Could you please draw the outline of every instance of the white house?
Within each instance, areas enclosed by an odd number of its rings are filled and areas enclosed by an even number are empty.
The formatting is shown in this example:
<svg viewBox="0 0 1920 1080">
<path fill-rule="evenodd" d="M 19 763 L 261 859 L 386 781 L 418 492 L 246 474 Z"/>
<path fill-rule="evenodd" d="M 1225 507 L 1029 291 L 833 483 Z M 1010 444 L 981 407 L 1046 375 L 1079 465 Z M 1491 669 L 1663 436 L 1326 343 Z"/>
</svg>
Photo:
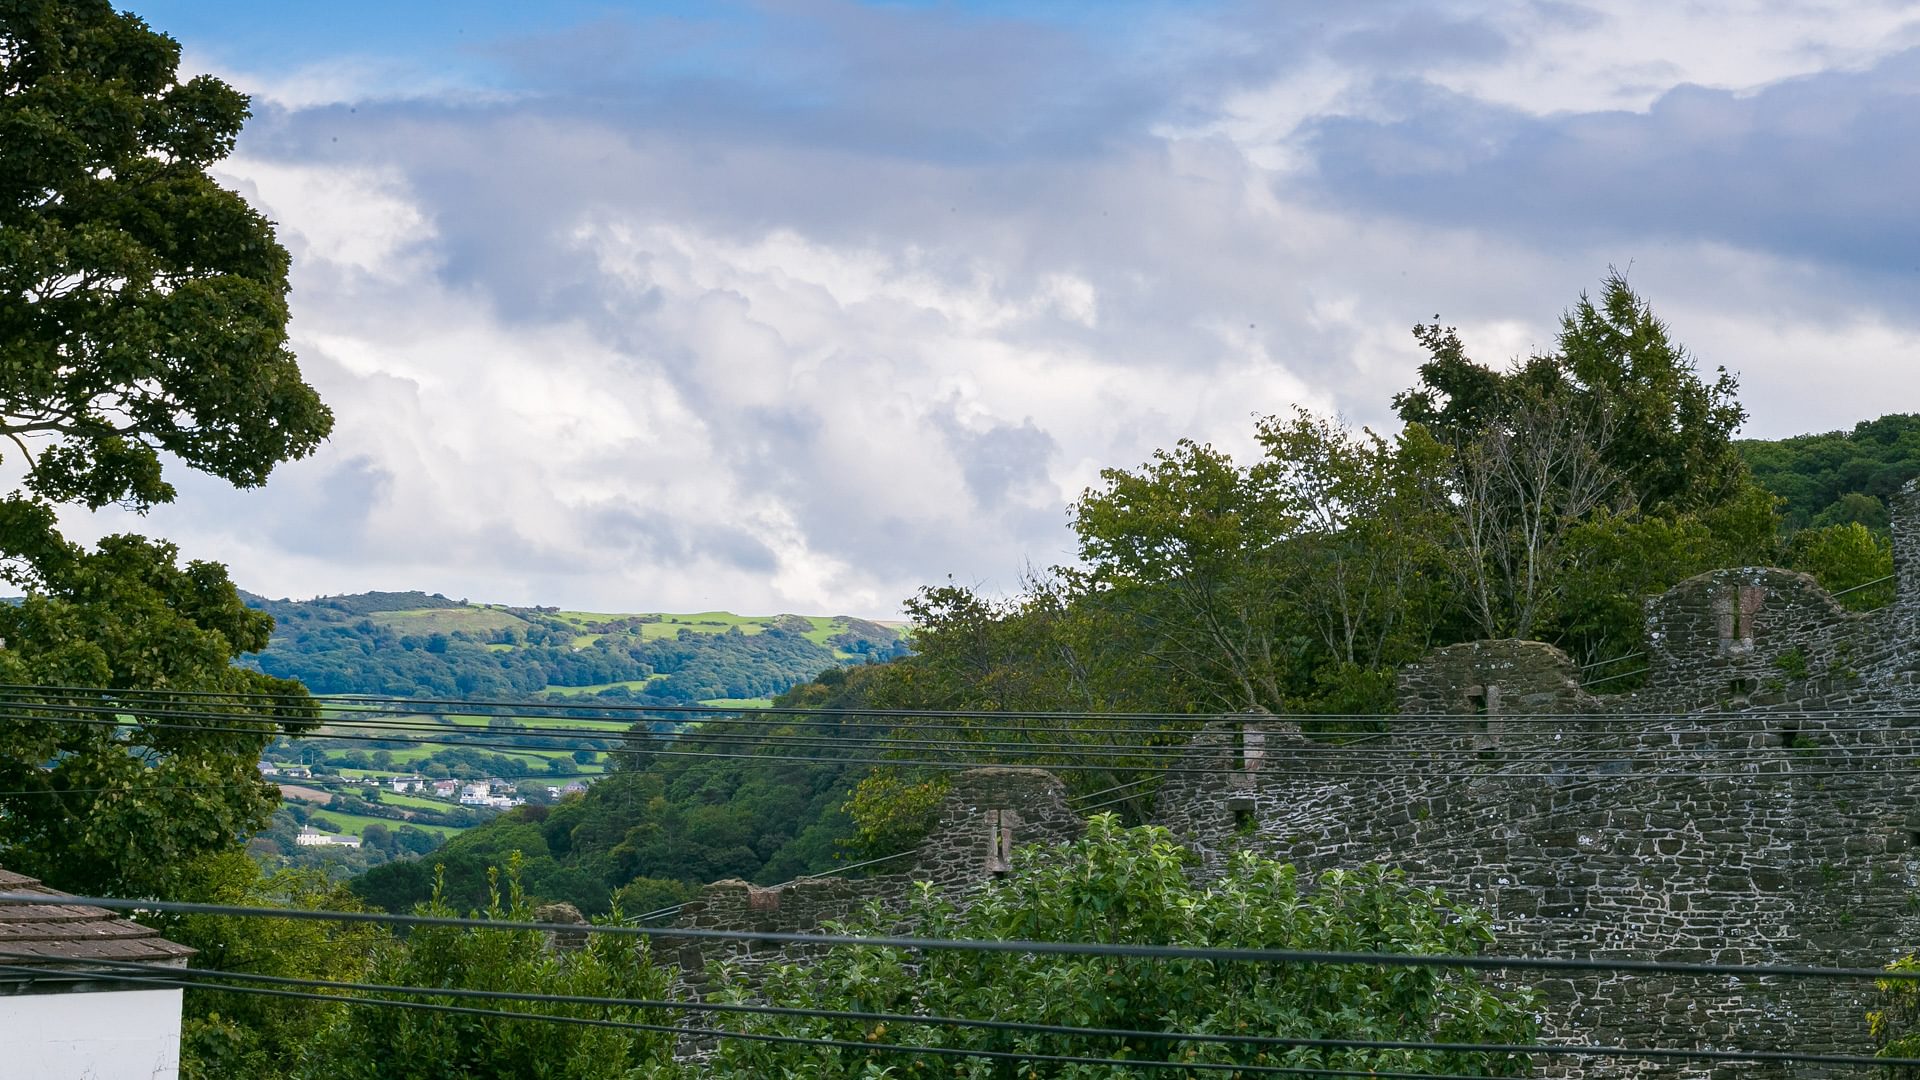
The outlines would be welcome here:
<svg viewBox="0 0 1920 1080">
<path fill-rule="evenodd" d="M 489 783 L 484 782 L 470 783 L 462 786 L 458 802 L 464 805 L 486 805 L 491 795 L 491 789 Z"/>
<path fill-rule="evenodd" d="M 449 779 L 433 780 L 431 787 L 433 794 L 438 797 L 445 798 L 453 798 L 459 786 L 457 781 Z"/>
<path fill-rule="evenodd" d="M 67 895 L 44 887 L 35 879 L 0 870 L 0 894 L 28 894 L 47 897 L 47 903 L 0 903 L 0 938 L 8 955 L 0 956 L 0 1074 L 9 1077 L 85 1077 L 91 1080 L 178 1080 L 183 990 L 116 981 L 103 961 L 134 962 L 182 968 L 193 951 L 107 910 L 60 903 Z"/>
<path fill-rule="evenodd" d="M 295 838 L 296 845 L 305 846 L 340 846 L 358 849 L 363 841 L 359 836 L 348 834 L 331 834 L 321 832 L 311 826 L 303 826 Z"/>
<path fill-rule="evenodd" d="M 423 777 L 415 776 L 391 777 L 388 782 L 393 792 L 398 793 L 418 792 L 423 790 L 427 782 Z"/>
</svg>

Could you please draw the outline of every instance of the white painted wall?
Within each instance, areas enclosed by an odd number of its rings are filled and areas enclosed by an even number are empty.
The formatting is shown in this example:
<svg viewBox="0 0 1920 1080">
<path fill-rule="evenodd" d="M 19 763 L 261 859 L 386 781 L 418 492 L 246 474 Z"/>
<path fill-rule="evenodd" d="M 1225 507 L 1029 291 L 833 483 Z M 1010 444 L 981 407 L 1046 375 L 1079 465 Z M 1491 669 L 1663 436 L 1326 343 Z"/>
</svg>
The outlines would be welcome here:
<svg viewBox="0 0 1920 1080">
<path fill-rule="evenodd" d="M 0 995 L 0 1080 L 178 1080 L 182 991 L 178 989 L 143 989 L 98 992 Z"/>
</svg>

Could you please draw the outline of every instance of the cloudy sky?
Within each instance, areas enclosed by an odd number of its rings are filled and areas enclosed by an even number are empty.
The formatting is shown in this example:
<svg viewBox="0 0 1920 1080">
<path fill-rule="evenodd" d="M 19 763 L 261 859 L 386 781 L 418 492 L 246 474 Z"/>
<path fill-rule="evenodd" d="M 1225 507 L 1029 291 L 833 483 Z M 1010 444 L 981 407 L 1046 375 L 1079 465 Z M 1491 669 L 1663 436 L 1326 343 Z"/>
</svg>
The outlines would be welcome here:
<svg viewBox="0 0 1920 1080">
<path fill-rule="evenodd" d="M 1130 466 L 1183 435 L 1242 450 L 1254 415 L 1301 405 L 1381 426 L 1420 359 L 1408 328 L 1438 313 L 1489 363 L 1548 344 L 1560 310 L 1618 265 L 1704 365 L 1738 372 L 1755 436 L 1801 434 L 1920 405 L 1920 9 L 1873 2 L 1300 2 L 658 3 L 135 0 L 134 10 L 183 42 L 190 70 L 216 72 L 255 95 L 255 118 L 222 176 L 272 217 L 295 258 L 293 336 L 307 372 L 339 417 L 331 444 L 247 494 L 197 479 L 140 527 L 229 564 L 244 587 L 278 596 L 412 587 L 479 599 L 594 609 L 892 614 L 916 585 L 952 576 L 996 590 L 1072 554 L 1064 507 L 1107 466 Z M 76 528 L 128 528 L 105 514 Z"/>
</svg>

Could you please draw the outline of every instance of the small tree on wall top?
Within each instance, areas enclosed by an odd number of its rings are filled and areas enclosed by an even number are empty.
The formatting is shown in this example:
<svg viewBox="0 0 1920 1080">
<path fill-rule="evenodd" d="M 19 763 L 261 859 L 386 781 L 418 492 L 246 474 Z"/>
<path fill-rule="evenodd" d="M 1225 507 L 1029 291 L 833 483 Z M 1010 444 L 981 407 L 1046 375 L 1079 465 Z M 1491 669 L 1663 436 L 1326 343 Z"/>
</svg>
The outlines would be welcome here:
<svg viewBox="0 0 1920 1080">
<path fill-rule="evenodd" d="M 1875 986 L 1880 993 L 1880 1007 L 1866 1014 L 1870 1034 L 1878 1048 L 1877 1056 L 1889 1058 L 1920 1058 L 1920 982 L 1912 977 L 1920 972 L 1920 961 L 1910 954 L 1887 965 L 1888 970 L 1906 977 L 1878 979 Z M 1920 1076 L 1920 1068 L 1909 1066 L 1889 1067 L 1888 1075 L 1906 1080 Z"/>
</svg>

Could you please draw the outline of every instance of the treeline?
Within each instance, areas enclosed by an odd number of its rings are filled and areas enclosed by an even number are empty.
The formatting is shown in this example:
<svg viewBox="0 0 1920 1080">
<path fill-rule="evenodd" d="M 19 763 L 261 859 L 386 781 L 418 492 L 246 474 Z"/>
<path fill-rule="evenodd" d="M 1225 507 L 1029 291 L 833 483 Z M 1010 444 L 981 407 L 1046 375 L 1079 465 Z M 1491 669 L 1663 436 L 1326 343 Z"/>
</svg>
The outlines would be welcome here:
<svg viewBox="0 0 1920 1080">
<path fill-rule="evenodd" d="M 1916 475 L 1916 463 L 1920 463 L 1920 414 L 1892 414 L 1857 424 L 1851 431 L 1811 434 L 1773 441 L 1743 440 L 1736 444 L 1757 482 L 1781 499 L 1780 512 L 1784 526 L 1792 530 L 1859 523 L 1882 533 L 1889 525 L 1886 499 Z"/>
<path fill-rule="evenodd" d="M 302 681 L 313 692 L 378 694 L 405 697 L 527 697 L 552 687 L 581 687 L 645 681 L 643 687 L 613 686 L 598 695 L 613 701 L 673 705 L 712 699 L 769 697 L 839 661 L 833 647 L 809 640 L 800 629 L 776 625 L 757 634 L 681 631 L 674 637 L 646 637 L 633 626 L 619 625 L 586 644 L 578 644 L 579 627 L 528 610 L 517 626 L 476 631 L 408 633 L 404 620 L 395 626 L 368 618 L 367 606 L 347 597 L 300 603 L 254 599 L 253 604 L 276 619 L 269 647 L 248 662 L 264 673 Z M 849 632 L 839 644 L 864 658 L 885 659 L 905 650 L 896 633 L 873 625 L 881 636 Z M 419 594 L 383 594 L 415 600 Z"/>
<path fill-rule="evenodd" d="M 1555 349 L 1495 368 L 1475 361 L 1455 331 L 1434 323 L 1414 330 L 1426 355 L 1417 384 L 1392 400 L 1404 428 L 1390 437 L 1300 412 L 1258 421 L 1258 456 L 1243 463 L 1206 444 L 1185 440 L 1136 469 L 1111 469 L 1071 507 L 1080 563 L 1038 575 L 1018 596 L 1002 601 L 953 585 L 926 588 L 911 601 L 917 653 L 864 686 L 871 704 L 1007 711 L 1113 709 L 1163 711 L 1264 709 L 1293 713 L 1366 714 L 1391 711 L 1393 671 L 1438 646 L 1478 638 L 1525 637 L 1561 645 L 1581 664 L 1601 664 L 1643 648 L 1642 601 L 1692 575 L 1720 567 L 1757 564 L 1803 568 L 1837 591 L 1891 572 L 1882 497 L 1920 470 L 1920 436 L 1913 417 L 1889 417 L 1854 434 L 1737 445 L 1732 436 L 1747 416 L 1727 371 L 1704 377 L 1643 300 L 1617 275 L 1564 314 Z M 1864 499 L 1879 509 L 1847 516 L 1839 509 Z M 1870 593 L 1847 600 L 1868 606 L 1884 598 Z"/>
<path fill-rule="evenodd" d="M 268 752 L 276 760 L 307 765 L 316 776 L 336 775 L 343 769 L 414 773 L 433 779 L 477 780 L 492 777 L 506 778 L 523 775 L 529 766 L 524 759 L 483 748 L 457 745 L 461 739 L 495 744 L 506 741 L 524 745 L 549 758 L 543 767 L 547 775 L 558 777 L 576 776 L 580 771 L 575 765 L 595 762 L 599 753 L 617 744 L 618 740 L 583 732 L 569 743 L 576 748 L 567 756 L 553 755 L 555 748 L 551 736 L 515 735 L 511 727 L 496 727 L 483 730 L 451 727 L 433 741 L 439 748 L 424 756 L 410 757 L 403 763 L 393 751 L 405 747 L 418 748 L 418 744 L 395 740 L 385 745 L 354 740 L 319 737 L 278 741 Z"/>
</svg>

